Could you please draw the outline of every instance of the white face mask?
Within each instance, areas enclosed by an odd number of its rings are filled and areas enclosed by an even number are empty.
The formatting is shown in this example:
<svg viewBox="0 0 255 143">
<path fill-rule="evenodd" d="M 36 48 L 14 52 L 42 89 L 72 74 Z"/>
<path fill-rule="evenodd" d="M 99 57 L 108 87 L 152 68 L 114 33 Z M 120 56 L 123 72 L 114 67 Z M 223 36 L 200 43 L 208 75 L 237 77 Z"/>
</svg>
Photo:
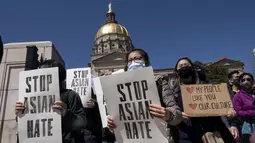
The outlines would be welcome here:
<svg viewBox="0 0 255 143">
<path fill-rule="evenodd" d="M 146 67 L 145 64 L 146 63 L 142 60 L 136 60 L 132 61 L 129 65 L 128 63 L 128 71 L 129 71 L 137 69 Z"/>
</svg>

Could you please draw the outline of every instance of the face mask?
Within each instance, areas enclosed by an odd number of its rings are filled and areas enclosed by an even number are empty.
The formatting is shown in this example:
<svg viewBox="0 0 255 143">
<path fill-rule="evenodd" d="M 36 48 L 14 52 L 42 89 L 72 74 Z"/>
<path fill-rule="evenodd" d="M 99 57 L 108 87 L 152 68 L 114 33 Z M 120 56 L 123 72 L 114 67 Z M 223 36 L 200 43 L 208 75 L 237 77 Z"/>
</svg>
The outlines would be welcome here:
<svg viewBox="0 0 255 143">
<path fill-rule="evenodd" d="M 232 84 L 233 85 L 239 85 L 240 83 L 238 79 L 233 79 Z"/>
<path fill-rule="evenodd" d="M 240 88 L 240 83 L 239 79 L 233 79 L 232 83 L 231 84 L 232 88 L 234 85 L 236 88 Z"/>
<path fill-rule="evenodd" d="M 178 75 L 182 78 L 187 78 L 194 75 L 194 69 L 191 67 L 184 67 L 182 68 L 177 71 Z"/>
<path fill-rule="evenodd" d="M 133 61 L 132 62 L 132 63 L 128 65 L 128 71 L 134 70 L 137 69 L 146 67 L 145 64 L 146 63 L 142 60 L 135 60 Z"/>
</svg>

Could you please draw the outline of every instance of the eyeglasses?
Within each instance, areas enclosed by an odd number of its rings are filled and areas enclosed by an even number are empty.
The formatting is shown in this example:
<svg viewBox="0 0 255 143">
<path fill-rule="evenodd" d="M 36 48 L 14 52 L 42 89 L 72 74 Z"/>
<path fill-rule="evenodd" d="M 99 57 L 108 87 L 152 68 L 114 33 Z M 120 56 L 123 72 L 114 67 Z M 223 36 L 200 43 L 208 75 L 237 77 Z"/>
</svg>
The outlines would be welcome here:
<svg viewBox="0 0 255 143">
<path fill-rule="evenodd" d="M 242 77 L 241 82 L 245 82 L 246 81 L 251 82 L 253 80 L 250 78 L 243 78 Z"/>
<path fill-rule="evenodd" d="M 128 62 L 131 62 L 137 60 L 142 60 L 144 58 L 140 56 L 141 57 L 135 57 L 128 59 Z"/>
<path fill-rule="evenodd" d="M 128 59 L 128 65 L 129 65 L 133 62 L 137 63 L 142 60 L 143 60 L 143 57 L 136 57 Z"/>
</svg>

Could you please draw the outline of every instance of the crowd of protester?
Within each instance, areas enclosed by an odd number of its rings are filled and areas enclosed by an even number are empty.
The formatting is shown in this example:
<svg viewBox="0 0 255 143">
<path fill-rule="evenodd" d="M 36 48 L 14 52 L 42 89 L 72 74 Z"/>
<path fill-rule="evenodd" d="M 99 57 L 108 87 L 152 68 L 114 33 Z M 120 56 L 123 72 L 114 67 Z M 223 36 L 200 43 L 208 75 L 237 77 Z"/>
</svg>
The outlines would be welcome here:
<svg viewBox="0 0 255 143">
<path fill-rule="evenodd" d="M 255 142 L 253 134 L 255 126 L 255 117 L 254 86 L 254 79 L 252 75 L 248 73 L 236 71 L 229 73 L 229 80 L 228 84 L 234 110 L 230 111 L 228 116 L 224 117 L 214 116 L 216 117 L 190 117 L 184 113 L 180 85 L 199 84 L 203 84 L 210 83 L 202 73 L 197 72 L 192 61 L 188 58 L 180 58 L 176 63 L 174 73 L 166 76 L 156 76 L 155 81 L 158 89 L 161 105 L 151 104 L 149 109 L 152 116 L 166 121 L 167 123 L 168 139 L 169 143 L 210 143 L 209 139 L 210 133 L 217 135 L 217 139 L 226 143 L 250 143 Z M 71 90 L 65 88 L 66 71 L 62 64 L 52 60 L 47 60 L 40 65 L 39 68 L 58 67 L 59 69 L 59 73 L 61 97 L 61 101 L 56 101 L 53 106 L 54 110 L 61 114 L 62 118 L 62 127 L 63 143 L 113 143 L 115 140 L 114 129 L 118 126 L 109 115 L 107 121 L 108 128 L 102 128 L 102 124 L 96 97 L 92 89 L 92 99 L 88 103 L 91 108 L 83 108 L 79 95 Z M 130 71 L 145 67 L 151 66 L 148 54 L 143 49 L 134 49 L 126 55 L 126 65 L 124 68 L 125 71 Z M 16 102 L 15 114 L 19 117 L 24 113 L 24 104 L 21 102 Z M 107 73 L 101 76 L 106 76 L 111 73 Z"/>
</svg>

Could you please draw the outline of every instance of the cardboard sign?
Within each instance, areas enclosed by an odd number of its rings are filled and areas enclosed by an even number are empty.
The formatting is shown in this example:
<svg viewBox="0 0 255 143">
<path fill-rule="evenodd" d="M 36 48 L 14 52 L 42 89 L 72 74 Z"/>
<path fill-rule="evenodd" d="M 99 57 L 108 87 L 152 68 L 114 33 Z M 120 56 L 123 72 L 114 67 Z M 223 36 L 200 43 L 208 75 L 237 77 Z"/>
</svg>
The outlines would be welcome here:
<svg viewBox="0 0 255 143">
<path fill-rule="evenodd" d="M 184 112 L 190 116 L 193 117 L 214 116 L 223 116 L 227 115 L 230 110 L 233 110 L 232 102 L 230 96 L 226 82 L 221 84 L 203 84 L 187 85 L 181 86 L 182 98 L 182 100 L 184 108 Z"/>
</svg>

